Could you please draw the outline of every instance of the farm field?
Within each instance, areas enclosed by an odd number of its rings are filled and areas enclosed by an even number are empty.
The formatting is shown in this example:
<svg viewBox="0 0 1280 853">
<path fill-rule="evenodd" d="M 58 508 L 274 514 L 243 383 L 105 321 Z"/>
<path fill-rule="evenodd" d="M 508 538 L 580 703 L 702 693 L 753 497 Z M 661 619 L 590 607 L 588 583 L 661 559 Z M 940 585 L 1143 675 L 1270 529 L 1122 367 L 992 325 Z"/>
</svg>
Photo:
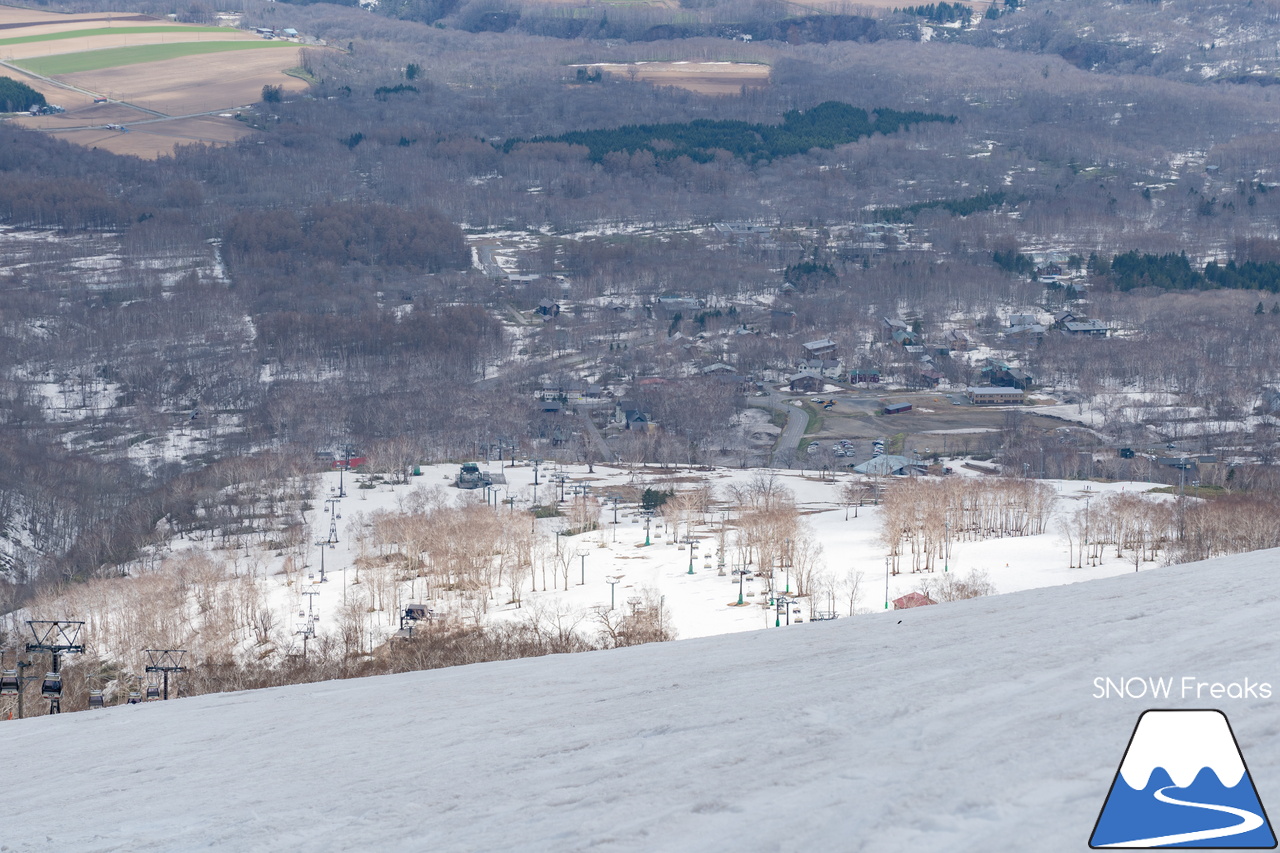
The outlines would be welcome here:
<svg viewBox="0 0 1280 853">
<path fill-rule="evenodd" d="M 151 16 L 138 14 L 132 15 L 106 12 L 96 13 L 83 13 L 74 15 L 46 12 L 6 5 L 0 7 L 0 32 L 7 32 L 10 36 L 19 34 L 11 31 L 21 30 L 23 35 L 39 32 L 53 32 L 60 28 L 64 28 L 87 24 L 111 24 L 115 22 L 131 22 L 138 23 L 149 22 L 153 24 L 169 23 Z"/>
<path fill-rule="evenodd" d="M 672 86 L 701 94 L 724 95 L 738 95 L 743 86 L 754 87 L 768 85 L 770 70 L 769 66 L 760 63 L 693 61 L 667 61 L 662 62 L 612 63 L 594 63 L 584 67 L 597 68 L 608 74 L 647 82 L 662 86 Z"/>
<path fill-rule="evenodd" d="M 298 64 L 297 42 L 262 39 L 249 32 L 229 27 L 190 26 L 142 15 L 93 14 L 63 15 L 0 5 L 0 73 L 22 80 L 66 111 L 59 114 L 12 119 L 20 125 L 53 133 L 72 143 L 150 158 L 172 153 L 174 145 L 190 143 L 228 144 L 252 132 L 241 123 L 213 114 L 259 101 L 263 85 L 278 85 L 285 93 L 306 89 L 305 82 L 282 72 Z M 129 133 L 107 125 L 128 125 Z M 93 103 L 105 97 L 110 103 Z"/>
<path fill-rule="evenodd" d="M 59 138 L 82 146 L 109 151 L 113 153 L 151 159 L 171 153 L 175 144 L 203 143 L 212 145 L 229 144 L 254 132 L 244 125 L 231 119 L 206 116 L 133 125 L 128 133 L 102 129 L 77 130 L 58 133 Z"/>
<path fill-rule="evenodd" d="M 111 27 L 88 29 L 0 38 L 0 46 L 36 43 L 69 39 L 105 36 L 120 36 L 159 33 L 175 35 L 175 28 L 171 26 L 136 26 L 134 27 Z M 188 33 L 227 33 L 229 28 L 219 27 L 194 27 L 183 27 L 176 35 L 183 36 Z"/>
<path fill-rule="evenodd" d="M 249 40 L 166 43 L 90 50 L 41 58 L 25 59 L 14 64 L 45 76 L 58 76 L 138 64 L 155 62 L 213 53 L 251 49 L 296 48 L 292 43 L 253 39 Z"/>
<path fill-rule="evenodd" d="M 280 85 L 285 92 L 302 91 L 308 86 L 303 80 L 283 74 L 282 69 L 298 65 L 296 51 L 248 51 L 207 55 L 99 70 L 64 76 L 63 80 L 79 87 L 109 93 L 111 97 L 171 115 L 179 116 L 225 109 L 259 101 L 263 84 Z"/>
</svg>

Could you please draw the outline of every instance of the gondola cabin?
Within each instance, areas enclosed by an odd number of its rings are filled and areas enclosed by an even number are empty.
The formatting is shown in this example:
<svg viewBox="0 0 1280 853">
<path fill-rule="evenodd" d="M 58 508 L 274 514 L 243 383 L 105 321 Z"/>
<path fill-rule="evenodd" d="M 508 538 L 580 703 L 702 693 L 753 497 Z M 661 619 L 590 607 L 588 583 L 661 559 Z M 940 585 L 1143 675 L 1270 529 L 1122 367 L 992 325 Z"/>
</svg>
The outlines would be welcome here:
<svg viewBox="0 0 1280 853">
<path fill-rule="evenodd" d="M 160 687 L 157 685 L 147 685 L 145 689 L 145 696 L 146 700 L 158 700 L 160 697 Z"/>
<path fill-rule="evenodd" d="M 20 682 L 17 670 L 4 670 L 0 675 L 0 696 L 17 695 L 20 691 Z"/>
<path fill-rule="evenodd" d="M 61 698 L 63 684 L 60 673 L 54 672 L 50 672 L 45 675 L 41 685 L 41 695 L 46 698 L 53 699 Z"/>
<path fill-rule="evenodd" d="M 88 705 L 89 709 L 99 709 L 105 707 L 103 692 L 102 690 L 89 690 Z"/>
</svg>

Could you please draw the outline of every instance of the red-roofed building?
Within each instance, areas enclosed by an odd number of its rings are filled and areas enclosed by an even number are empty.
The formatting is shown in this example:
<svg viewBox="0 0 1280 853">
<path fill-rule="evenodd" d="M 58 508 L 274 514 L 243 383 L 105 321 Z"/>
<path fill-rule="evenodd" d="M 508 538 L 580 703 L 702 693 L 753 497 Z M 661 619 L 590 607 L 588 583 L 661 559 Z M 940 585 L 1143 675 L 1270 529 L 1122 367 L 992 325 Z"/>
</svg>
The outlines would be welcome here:
<svg viewBox="0 0 1280 853">
<path fill-rule="evenodd" d="M 894 609 L 897 610 L 929 605 L 933 605 L 937 603 L 922 593 L 916 592 L 911 592 L 893 601 Z"/>
</svg>

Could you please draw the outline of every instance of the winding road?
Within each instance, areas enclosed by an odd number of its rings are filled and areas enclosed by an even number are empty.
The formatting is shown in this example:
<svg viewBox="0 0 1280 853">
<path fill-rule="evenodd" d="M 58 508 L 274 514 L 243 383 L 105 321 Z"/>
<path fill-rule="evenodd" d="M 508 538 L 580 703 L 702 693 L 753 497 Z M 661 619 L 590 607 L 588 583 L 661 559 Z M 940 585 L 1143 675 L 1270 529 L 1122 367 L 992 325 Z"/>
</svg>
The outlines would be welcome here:
<svg viewBox="0 0 1280 853">
<path fill-rule="evenodd" d="M 775 393 L 770 392 L 767 396 L 750 398 L 749 405 L 783 413 L 788 417 L 786 423 L 779 435 L 772 453 L 771 466 L 777 468 L 792 467 L 796 459 L 800 442 L 803 438 L 808 424 L 808 415 L 803 408 L 792 405 Z"/>
</svg>

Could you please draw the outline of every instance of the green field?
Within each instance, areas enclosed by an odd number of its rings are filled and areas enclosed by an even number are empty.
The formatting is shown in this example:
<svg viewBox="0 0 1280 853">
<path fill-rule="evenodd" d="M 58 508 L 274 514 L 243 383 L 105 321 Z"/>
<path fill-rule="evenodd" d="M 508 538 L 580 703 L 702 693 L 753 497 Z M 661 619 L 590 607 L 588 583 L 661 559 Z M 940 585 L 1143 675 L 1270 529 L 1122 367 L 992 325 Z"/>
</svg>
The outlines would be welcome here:
<svg viewBox="0 0 1280 853">
<path fill-rule="evenodd" d="M 0 46 L 51 41 L 75 38 L 111 35 L 157 33 L 170 33 L 181 35 L 192 33 L 218 32 L 229 33 L 240 32 L 231 27 L 158 26 L 135 26 L 88 29 L 0 39 Z"/>
<path fill-rule="evenodd" d="M 299 46 L 295 43 L 275 41 L 255 40 L 256 41 L 197 42 L 153 45 L 95 50 L 45 57 L 17 60 L 10 63 L 44 76 L 63 75 L 210 53 L 247 49 L 290 48 L 297 50 Z"/>
</svg>

